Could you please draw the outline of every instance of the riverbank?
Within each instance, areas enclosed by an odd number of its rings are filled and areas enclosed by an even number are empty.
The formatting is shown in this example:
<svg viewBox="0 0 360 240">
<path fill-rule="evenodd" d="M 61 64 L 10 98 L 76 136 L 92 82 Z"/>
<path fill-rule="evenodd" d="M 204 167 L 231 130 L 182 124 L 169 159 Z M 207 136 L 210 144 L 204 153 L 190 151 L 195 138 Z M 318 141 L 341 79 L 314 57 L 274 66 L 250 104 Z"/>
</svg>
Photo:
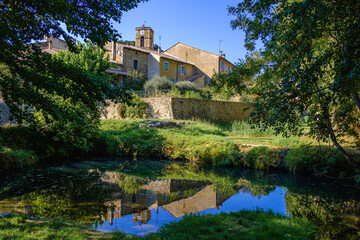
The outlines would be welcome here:
<svg viewBox="0 0 360 240">
<path fill-rule="evenodd" d="M 77 156 L 103 155 L 141 159 L 152 158 L 187 161 L 197 164 L 202 164 L 216 166 L 230 166 L 269 170 L 274 169 L 290 172 L 296 174 L 303 174 L 360 181 L 360 171 L 349 165 L 341 153 L 327 143 L 320 144 L 306 137 L 295 137 L 285 138 L 275 135 L 271 130 L 263 131 L 259 129 L 254 129 L 246 122 L 236 122 L 232 124 L 218 124 L 194 121 L 175 121 L 179 124 L 164 126 L 147 125 L 146 120 L 102 120 L 98 137 L 90 144 L 95 146 L 87 152 L 76 152 Z M 6 128 L 2 127 L 0 137 L 7 145 L 0 147 L 0 170 L 9 170 L 34 166 L 39 161 L 53 161 L 60 158 L 65 159 L 74 154 L 62 149 L 52 149 L 52 146 L 44 148 L 45 143 L 43 139 L 36 138 L 23 127 L 10 127 Z M 344 145 L 353 153 L 355 158 L 359 158 L 357 150 L 350 141 Z M 61 152 L 61 158 L 56 154 Z"/>
<path fill-rule="evenodd" d="M 149 234 L 143 238 L 125 234 L 121 232 L 105 233 L 95 231 L 86 225 L 60 220 L 49 220 L 31 219 L 27 217 L 15 214 L 10 214 L 0 217 L 0 239 L 70 239 L 68 240 L 94 239 L 141 240 L 139 239 L 152 240 L 181 240 L 185 239 L 190 240 L 213 239 L 280 239 L 299 239 L 306 240 L 315 239 L 315 229 L 314 225 L 296 218 L 290 218 L 269 212 L 255 211 L 242 211 L 234 213 L 214 215 L 198 216 L 188 216 L 179 222 L 167 224 L 156 233 Z"/>
<path fill-rule="evenodd" d="M 122 156 L 131 157 L 135 159 L 158 158 L 173 160 L 182 160 L 189 161 L 195 164 L 201 164 L 217 166 L 232 166 L 267 170 L 276 169 L 283 171 L 288 171 L 295 174 L 304 174 L 343 179 L 358 179 L 358 172 L 350 165 L 339 151 L 334 148 L 325 145 L 319 146 L 310 139 L 295 137 L 285 138 L 277 136 L 270 131 L 262 132 L 257 129 L 252 129 L 249 123 L 243 122 L 231 124 L 216 124 L 201 122 L 187 122 L 169 128 L 145 126 L 145 120 L 103 120 L 101 126 L 101 133 L 97 140 L 94 153 L 101 154 L 105 153 L 112 156 Z"/>
</svg>

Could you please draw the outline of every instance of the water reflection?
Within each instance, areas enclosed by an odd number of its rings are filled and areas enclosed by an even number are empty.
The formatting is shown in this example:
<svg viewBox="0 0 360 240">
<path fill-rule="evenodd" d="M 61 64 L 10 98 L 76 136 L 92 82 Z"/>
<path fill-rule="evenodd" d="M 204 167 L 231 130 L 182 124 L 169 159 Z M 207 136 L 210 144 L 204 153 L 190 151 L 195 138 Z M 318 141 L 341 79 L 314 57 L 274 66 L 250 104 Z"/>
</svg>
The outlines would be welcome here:
<svg viewBox="0 0 360 240">
<path fill-rule="evenodd" d="M 160 227 L 167 223 L 180 220 L 183 216 L 191 213 L 202 214 L 217 214 L 221 212 L 262 209 L 293 217 L 298 217 L 315 222 L 321 234 L 321 239 L 358 239 L 360 235 L 360 217 L 359 192 L 357 188 L 336 184 L 319 179 L 300 177 L 284 174 L 234 169 L 201 169 L 182 164 L 158 162 L 120 164 L 116 162 L 88 162 L 53 168 L 45 168 L 26 171 L 20 174 L 0 178 L 0 213 L 11 211 L 19 212 L 28 215 L 46 218 L 62 218 L 92 225 L 95 229 L 107 232 L 117 230 L 140 235 L 150 232 L 155 232 Z"/>
</svg>

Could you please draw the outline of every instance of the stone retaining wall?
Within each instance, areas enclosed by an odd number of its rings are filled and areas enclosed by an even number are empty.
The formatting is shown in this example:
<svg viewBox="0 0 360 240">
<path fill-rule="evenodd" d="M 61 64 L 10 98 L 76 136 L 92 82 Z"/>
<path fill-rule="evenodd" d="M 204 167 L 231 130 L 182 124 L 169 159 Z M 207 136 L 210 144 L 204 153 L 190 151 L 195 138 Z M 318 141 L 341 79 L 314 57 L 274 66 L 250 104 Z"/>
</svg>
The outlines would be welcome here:
<svg viewBox="0 0 360 240">
<path fill-rule="evenodd" d="M 155 98 L 150 98 L 142 99 L 148 104 L 148 118 L 163 119 L 173 119 L 196 120 L 203 120 L 213 122 L 231 122 L 239 120 L 247 120 L 250 113 L 250 104 L 237 102 L 217 101 L 185 98 L 165 97 L 157 97 Z"/>
<path fill-rule="evenodd" d="M 231 122 L 239 120 L 247 120 L 250 113 L 250 104 L 237 102 L 218 101 L 183 98 L 167 97 L 157 97 L 153 98 L 146 98 L 142 99 L 147 103 L 148 109 L 146 118 L 161 119 L 172 119 L 195 120 L 203 120 L 213 122 Z M 112 104 L 106 108 L 102 107 L 102 115 L 101 119 L 123 119 L 121 108 L 121 104 Z M 0 124 L 3 125 L 10 122 L 9 120 L 10 114 L 9 109 L 5 103 L 0 103 Z"/>
</svg>

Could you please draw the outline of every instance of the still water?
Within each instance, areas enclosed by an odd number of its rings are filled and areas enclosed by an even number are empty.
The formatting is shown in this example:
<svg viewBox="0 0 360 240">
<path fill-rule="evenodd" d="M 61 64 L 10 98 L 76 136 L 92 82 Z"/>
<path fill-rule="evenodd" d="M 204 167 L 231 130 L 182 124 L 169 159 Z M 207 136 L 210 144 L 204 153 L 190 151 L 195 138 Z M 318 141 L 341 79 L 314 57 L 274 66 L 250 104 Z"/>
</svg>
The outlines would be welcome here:
<svg viewBox="0 0 360 240">
<path fill-rule="evenodd" d="M 155 232 L 164 224 L 182 219 L 186 214 L 215 214 L 243 210 L 269 210 L 290 217 L 297 217 L 315 222 L 321 234 L 321 239 L 360 239 L 360 193 L 359 188 L 344 183 L 340 184 L 322 179 L 297 176 L 288 174 L 226 168 L 201 168 L 183 163 L 164 161 L 115 161 L 111 159 L 103 159 L 52 167 L 43 167 L 8 176 L 0 175 L 0 214 L 11 211 L 42 218 L 59 218 L 87 224 L 100 231 L 108 232 L 115 231 L 123 231 L 130 234 L 143 235 L 149 232 Z"/>
</svg>

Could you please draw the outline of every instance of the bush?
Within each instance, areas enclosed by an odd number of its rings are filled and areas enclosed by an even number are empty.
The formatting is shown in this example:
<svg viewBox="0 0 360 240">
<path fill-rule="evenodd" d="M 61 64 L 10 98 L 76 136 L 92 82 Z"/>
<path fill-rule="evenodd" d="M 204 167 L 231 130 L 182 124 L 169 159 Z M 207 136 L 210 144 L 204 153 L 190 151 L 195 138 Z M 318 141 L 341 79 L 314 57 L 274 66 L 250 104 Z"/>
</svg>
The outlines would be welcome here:
<svg viewBox="0 0 360 240">
<path fill-rule="evenodd" d="M 151 80 L 147 81 L 144 85 L 144 89 L 146 92 L 151 94 L 159 92 L 165 92 L 170 90 L 173 85 L 173 83 L 165 77 L 160 77 L 159 75 L 155 75 Z"/>
<path fill-rule="evenodd" d="M 138 118 L 143 118 L 146 116 L 147 110 L 147 106 L 145 102 L 137 95 L 136 94 L 132 94 L 131 96 L 131 100 L 127 103 L 122 104 L 122 111 L 124 111 L 124 117 L 127 118 L 133 119 Z"/>
<path fill-rule="evenodd" d="M 329 176 L 344 177 L 344 175 L 349 175 L 349 176 L 354 174 L 354 169 L 347 162 L 344 156 L 336 149 L 326 150 L 322 150 L 318 148 L 312 147 L 308 145 L 304 145 L 293 150 L 289 150 L 285 158 L 285 166 L 290 172 L 295 173 L 304 173 L 317 175 L 322 176 Z"/>
<path fill-rule="evenodd" d="M 189 81 L 180 81 L 175 84 L 175 86 L 178 90 L 179 89 L 182 94 L 183 94 L 187 91 L 195 91 L 197 89 L 194 83 Z"/>
<path fill-rule="evenodd" d="M 248 152 L 244 160 L 244 166 L 257 169 L 265 169 L 267 170 L 272 167 L 276 167 L 276 161 L 277 159 L 274 153 L 268 148 L 264 146 L 258 146 L 260 147 L 255 147 Z"/>
<path fill-rule="evenodd" d="M 125 80 L 123 85 L 125 89 L 130 89 L 135 91 L 139 91 L 143 90 L 145 82 L 147 81 L 147 76 L 136 70 L 135 70 L 127 69 L 128 75 Z"/>
<path fill-rule="evenodd" d="M 21 168 L 28 167 L 34 165 L 37 161 L 37 157 L 33 151 L 29 150 L 14 150 L 9 148 L 3 147 L 0 151 L 0 170 L 12 169 L 17 168 Z"/>
</svg>

